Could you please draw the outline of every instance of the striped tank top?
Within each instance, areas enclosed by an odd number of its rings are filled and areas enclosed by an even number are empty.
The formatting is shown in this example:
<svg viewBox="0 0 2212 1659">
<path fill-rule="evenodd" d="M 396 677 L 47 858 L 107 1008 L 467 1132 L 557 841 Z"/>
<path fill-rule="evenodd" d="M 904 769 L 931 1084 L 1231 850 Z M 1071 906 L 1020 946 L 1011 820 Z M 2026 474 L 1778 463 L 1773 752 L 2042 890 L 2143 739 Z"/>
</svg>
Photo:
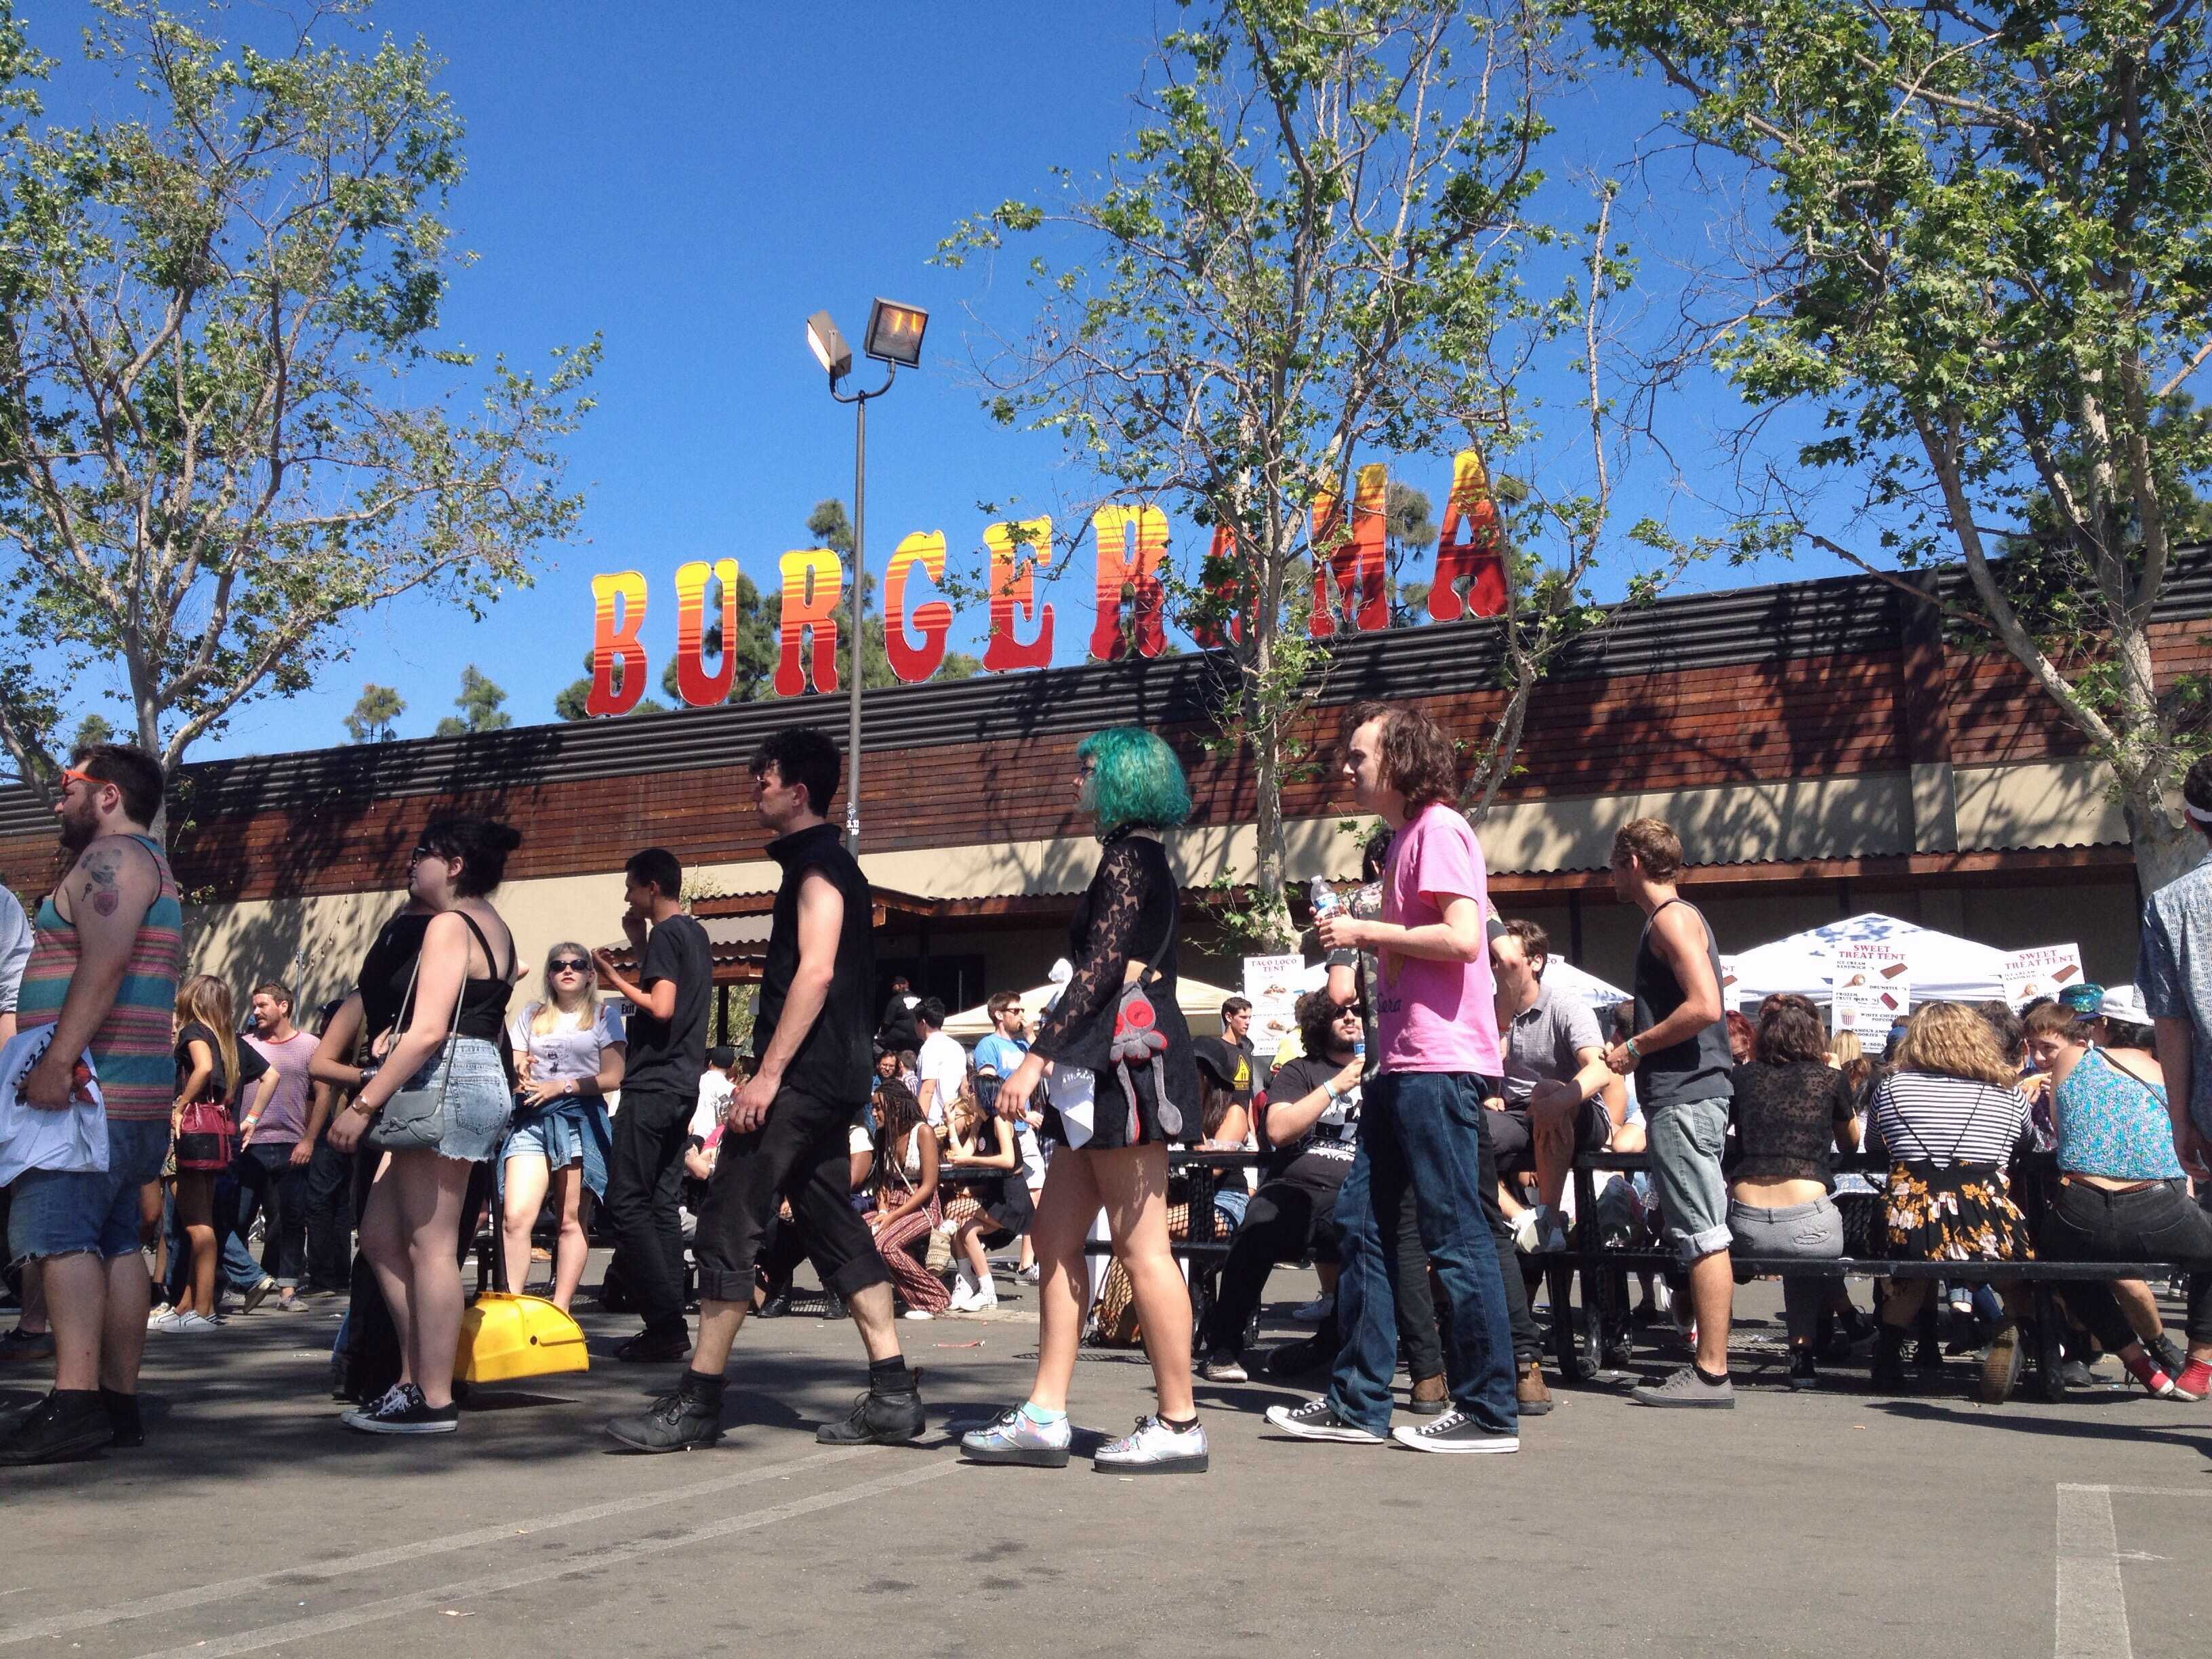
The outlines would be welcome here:
<svg viewBox="0 0 2212 1659">
<path fill-rule="evenodd" d="M 182 948 L 180 902 L 172 872 L 160 845 L 148 836 L 134 836 L 155 860 L 160 890 L 138 930 L 113 1006 L 89 1045 L 107 1114 L 118 1121 L 167 1121 L 175 1101 L 173 1024 Z M 40 903 L 35 921 L 33 949 L 22 978 L 17 1009 L 20 1029 L 27 1030 L 57 1020 L 80 956 L 76 928 L 58 912 L 51 895 Z"/>
</svg>

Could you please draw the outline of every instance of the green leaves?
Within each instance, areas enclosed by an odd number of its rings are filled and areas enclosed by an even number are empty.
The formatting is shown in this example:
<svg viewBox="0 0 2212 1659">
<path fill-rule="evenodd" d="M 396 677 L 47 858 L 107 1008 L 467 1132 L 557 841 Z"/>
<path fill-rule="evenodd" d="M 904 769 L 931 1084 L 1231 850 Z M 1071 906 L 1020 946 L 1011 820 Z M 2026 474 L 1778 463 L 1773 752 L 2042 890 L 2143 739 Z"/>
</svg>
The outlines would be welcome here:
<svg viewBox="0 0 2212 1659">
<path fill-rule="evenodd" d="M 12 620 L 27 647 L 61 655 L 46 690 L 94 664 L 120 665 L 144 743 L 173 769 L 189 745 L 248 699 L 301 690 L 347 650 L 343 618 L 418 589 L 477 613 L 501 592 L 530 580 L 535 548 L 570 532 L 581 501 L 563 488 L 560 443 L 587 410 L 599 342 L 555 351 L 539 370 L 497 361 L 473 397 L 459 377 L 471 355 L 434 336 L 447 280 L 459 263 L 442 212 L 461 170 L 460 126 L 425 48 L 385 39 L 361 54 L 341 45 L 360 6 L 329 7 L 280 55 L 228 46 L 152 0 L 102 0 L 87 55 L 119 66 L 139 96 L 89 125 L 47 121 L 11 82 L 0 108 L 22 117 L 0 161 L 0 562 L 20 599 Z M 31 74 L 11 13 L 0 4 L 0 76 Z"/>
</svg>

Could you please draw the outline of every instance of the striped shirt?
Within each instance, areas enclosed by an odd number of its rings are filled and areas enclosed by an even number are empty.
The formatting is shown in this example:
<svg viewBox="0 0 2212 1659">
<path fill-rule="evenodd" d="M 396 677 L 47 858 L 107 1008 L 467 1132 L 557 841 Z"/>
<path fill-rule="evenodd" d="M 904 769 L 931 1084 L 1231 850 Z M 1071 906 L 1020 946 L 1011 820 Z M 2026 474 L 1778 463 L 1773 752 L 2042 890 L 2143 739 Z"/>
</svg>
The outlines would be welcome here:
<svg viewBox="0 0 2212 1659">
<path fill-rule="evenodd" d="M 173 1017 L 182 950 L 180 903 L 173 873 L 159 844 L 148 836 L 134 836 L 155 862 L 161 885 L 137 931 L 113 1006 L 88 1045 L 108 1116 L 118 1121 L 167 1121 L 174 1105 Z M 20 1028 L 27 1030 L 57 1021 L 79 960 L 77 930 L 48 896 L 39 907 L 32 955 L 25 970 L 17 1006 Z"/>
<path fill-rule="evenodd" d="M 2005 1165 L 2027 1137 L 2030 1103 L 2016 1090 L 1932 1073 L 1896 1072 L 1882 1079 L 1875 1091 L 1869 1112 L 1872 1129 L 1892 1159 L 1945 1167 L 1953 1164 Z"/>
</svg>

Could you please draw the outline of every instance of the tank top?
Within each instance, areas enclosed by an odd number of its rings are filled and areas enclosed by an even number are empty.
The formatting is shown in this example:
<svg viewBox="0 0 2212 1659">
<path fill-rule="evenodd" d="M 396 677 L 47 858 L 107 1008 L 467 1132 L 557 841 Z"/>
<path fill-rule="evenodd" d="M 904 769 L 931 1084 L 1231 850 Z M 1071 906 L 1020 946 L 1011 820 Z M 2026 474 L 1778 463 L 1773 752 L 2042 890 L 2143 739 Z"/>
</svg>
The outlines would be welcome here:
<svg viewBox="0 0 2212 1659">
<path fill-rule="evenodd" d="M 160 844 L 148 836 L 133 836 L 155 860 L 160 887 L 137 933 L 112 1008 L 88 1044 L 108 1116 L 118 1121 L 167 1121 L 173 1106 L 173 1022 L 181 957 L 181 908 L 173 873 Z M 19 1029 L 27 1030 L 56 1022 L 80 958 L 77 931 L 49 896 L 41 902 L 35 919 L 33 949 L 22 978 L 17 1008 Z"/>
<path fill-rule="evenodd" d="M 1728 1043 L 1724 1015 L 1680 1042 L 1642 1056 L 1635 1073 L 1638 1096 L 1646 1115 L 1676 1103 L 1731 1098 L 1733 1060 Z M 1660 911 L 1677 903 L 1687 908 L 1703 928 L 1715 986 L 1722 984 L 1718 953 L 1711 929 L 1699 911 L 1677 897 L 1660 906 L 1647 921 L 1638 946 L 1632 985 L 1638 1031 L 1647 1031 L 1680 1008 L 1687 997 L 1671 968 L 1652 944 L 1652 929 Z"/>
<path fill-rule="evenodd" d="M 2063 1171 L 2121 1181 L 2165 1181 L 2182 1178 L 2164 1090 L 2113 1063 L 2101 1050 L 2092 1048 L 2054 1090 L 2058 1164 Z"/>
<path fill-rule="evenodd" d="M 504 1042 L 507 1011 L 513 991 L 514 954 L 511 939 L 507 975 L 487 978 L 466 977 L 461 989 L 455 1023 L 456 1034 L 461 1037 L 471 1037 L 499 1044 Z M 457 912 L 474 937 L 488 964 L 496 967 L 497 959 L 482 928 L 465 911 Z"/>
</svg>

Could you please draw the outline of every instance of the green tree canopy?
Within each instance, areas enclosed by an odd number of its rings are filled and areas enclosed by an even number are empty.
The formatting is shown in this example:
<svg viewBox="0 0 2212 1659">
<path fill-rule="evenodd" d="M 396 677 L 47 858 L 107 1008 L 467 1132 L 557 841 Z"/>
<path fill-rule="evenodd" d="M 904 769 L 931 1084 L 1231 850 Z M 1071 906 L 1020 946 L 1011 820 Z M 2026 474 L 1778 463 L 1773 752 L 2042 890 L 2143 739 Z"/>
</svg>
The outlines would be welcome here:
<svg viewBox="0 0 2212 1659">
<path fill-rule="evenodd" d="M 363 686 L 362 694 L 343 722 L 350 741 L 359 743 L 393 741 L 395 735 L 393 724 L 404 711 L 407 704 L 394 688 L 369 683 Z"/>
<path fill-rule="evenodd" d="M 513 725 L 513 717 L 501 708 L 507 699 L 507 693 L 471 664 L 464 668 L 460 692 L 454 702 L 462 714 L 441 718 L 435 730 L 436 737 L 453 737 L 508 728 Z"/>
</svg>

